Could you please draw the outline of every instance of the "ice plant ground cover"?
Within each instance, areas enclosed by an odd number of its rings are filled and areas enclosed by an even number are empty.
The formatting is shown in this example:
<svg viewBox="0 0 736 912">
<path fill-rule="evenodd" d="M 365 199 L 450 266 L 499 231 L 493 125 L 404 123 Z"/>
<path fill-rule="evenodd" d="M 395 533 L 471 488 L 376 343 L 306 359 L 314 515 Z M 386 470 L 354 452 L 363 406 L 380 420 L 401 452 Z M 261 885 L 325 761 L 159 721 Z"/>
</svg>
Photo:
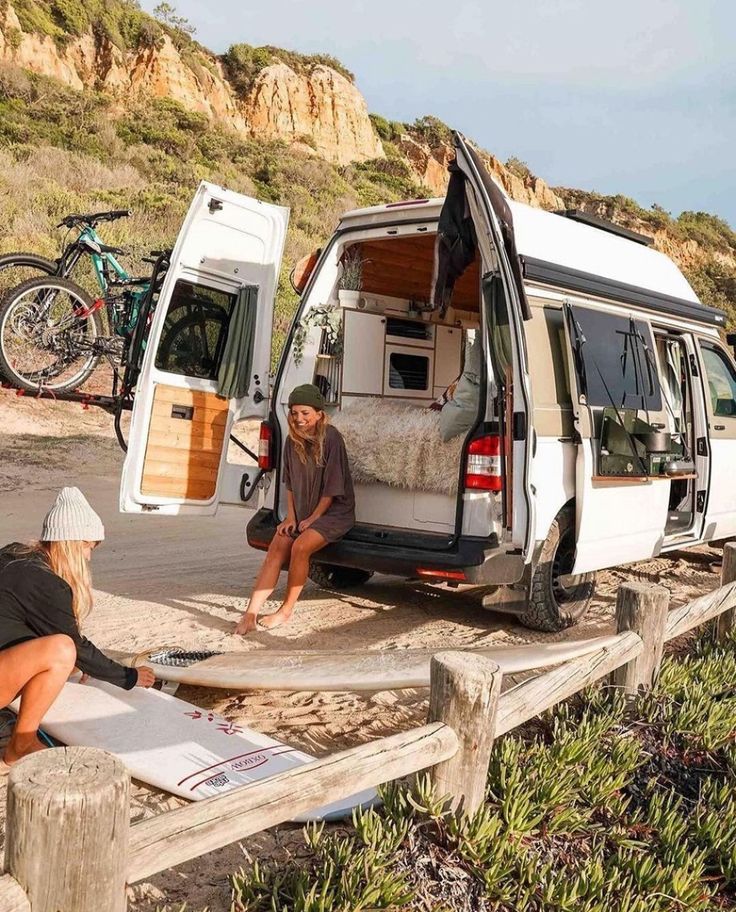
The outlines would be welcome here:
<svg viewBox="0 0 736 912">
<path fill-rule="evenodd" d="M 421 777 L 412 788 L 393 784 L 384 790 L 385 807 L 355 816 L 354 828 L 306 828 L 304 853 L 284 866 L 255 865 L 232 876 L 234 912 L 354 912 L 380 909 L 617 912 L 736 909 L 736 640 L 719 647 L 705 633 L 683 652 L 665 658 L 657 688 L 627 709 L 622 698 L 604 687 L 588 691 L 496 743 L 490 765 L 485 806 L 474 817 L 457 822 L 442 812 L 442 803 Z"/>
</svg>

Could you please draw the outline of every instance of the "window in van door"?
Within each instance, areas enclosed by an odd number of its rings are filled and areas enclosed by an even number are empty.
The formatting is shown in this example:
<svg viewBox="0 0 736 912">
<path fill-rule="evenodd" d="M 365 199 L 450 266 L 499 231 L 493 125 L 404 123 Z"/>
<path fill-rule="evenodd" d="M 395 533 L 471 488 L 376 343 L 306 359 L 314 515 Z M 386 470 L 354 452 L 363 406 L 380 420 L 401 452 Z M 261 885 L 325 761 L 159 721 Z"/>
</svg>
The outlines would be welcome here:
<svg viewBox="0 0 736 912">
<path fill-rule="evenodd" d="M 655 365 L 653 339 L 650 327 L 643 321 L 578 306 L 569 306 L 574 322 L 572 337 L 580 391 L 585 393 L 588 407 L 610 407 L 659 411 L 662 407 L 661 388 Z"/>
<path fill-rule="evenodd" d="M 216 381 L 224 351 L 230 318 L 237 298 L 236 294 L 224 292 L 213 288 L 179 279 L 171 297 L 154 364 L 158 369 L 171 373 Z"/>
<path fill-rule="evenodd" d="M 723 352 L 714 346 L 708 345 L 701 341 L 701 349 L 706 372 L 713 417 L 736 417 L 736 376 L 732 366 Z"/>
</svg>

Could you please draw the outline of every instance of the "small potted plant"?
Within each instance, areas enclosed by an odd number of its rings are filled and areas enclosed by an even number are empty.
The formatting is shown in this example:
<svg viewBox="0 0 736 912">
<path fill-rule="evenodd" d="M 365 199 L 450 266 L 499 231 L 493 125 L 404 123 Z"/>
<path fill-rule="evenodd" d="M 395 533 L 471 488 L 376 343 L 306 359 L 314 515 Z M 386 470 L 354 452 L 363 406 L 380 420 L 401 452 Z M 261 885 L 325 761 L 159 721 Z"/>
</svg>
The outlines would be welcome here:
<svg viewBox="0 0 736 912">
<path fill-rule="evenodd" d="M 342 258 L 342 270 L 339 281 L 338 296 L 341 306 L 357 306 L 362 288 L 363 270 L 363 260 L 357 247 L 347 249 Z"/>
</svg>

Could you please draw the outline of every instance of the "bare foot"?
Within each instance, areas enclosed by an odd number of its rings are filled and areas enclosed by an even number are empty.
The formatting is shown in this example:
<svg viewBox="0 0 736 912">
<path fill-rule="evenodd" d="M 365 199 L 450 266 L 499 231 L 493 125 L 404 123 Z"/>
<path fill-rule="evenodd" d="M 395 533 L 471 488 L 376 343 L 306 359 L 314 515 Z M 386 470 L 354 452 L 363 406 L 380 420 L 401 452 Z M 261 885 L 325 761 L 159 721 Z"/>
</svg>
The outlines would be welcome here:
<svg viewBox="0 0 736 912">
<path fill-rule="evenodd" d="M 46 749 L 47 745 L 43 744 L 35 735 L 32 739 L 24 740 L 18 744 L 12 739 L 7 745 L 2 759 L 7 766 L 11 766 L 22 758 L 38 751 Z"/>
<path fill-rule="evenodd" d="M 285 611 L 284 609 L 280 609 L 272 614 L 265 615 L 259 622 L 262 627 L 268 629 L 272 629 L 285 624 L 291 619 L 292 611 Z"/>
<path fill-rule="evenodd" d="M 234 632 L 240 635 L 245 635 L 251 631 L 256 629 L 257 621 L 257 614 L 250 612 L 245 612 L 238 623 Z"/>
</svg>

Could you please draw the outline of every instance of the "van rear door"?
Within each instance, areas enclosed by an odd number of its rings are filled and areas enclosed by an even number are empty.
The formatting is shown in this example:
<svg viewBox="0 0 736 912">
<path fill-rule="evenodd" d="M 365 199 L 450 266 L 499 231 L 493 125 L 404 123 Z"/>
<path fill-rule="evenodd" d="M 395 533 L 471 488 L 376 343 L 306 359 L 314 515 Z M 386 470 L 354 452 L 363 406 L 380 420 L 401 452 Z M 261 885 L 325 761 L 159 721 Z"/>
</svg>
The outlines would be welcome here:
<svg viewBox="0 0 736 912">
<path fill-rule="evenodd" d="M 563 307 L 574 426 L 579 436 L 576 461 L 576 558 L 571 573 L 575 575 L 651 557 L 660 552 L 665 536 L 671 485 L 668 477 L 646 477 L 646 464 L 632 457 L 622 460 L 620 477 L 603 476 L 599 468 L 600 433 L 603 408 L 617 409 L 623 418 L 623 409 L 644 406 L 654 413 L 663 409 L 661 389 L 653 357 L 649 359 L 646 349 L 655 350 L 650 324 L 623 311 L 615 313 L 567 303 Z"/>
<path fill-rule="evenodd" d="M 243 501 L 253 490 L 258 477 L 258 467 L 228 465 L 226 457 L 232 426 L 237 419 L 267 415 L 273 307 L 288 219 L 288 211 L 203 182 L 197 191 L 179 233 L 152 320 L 136 389 L 127 452 L 121 482 L 120 507 L 122 512 L 140 512 L 213 514 L 222 499 L 234 500 L 233 490 L 242 492 Z"/>
<path fill-rule="evenodd" d="M 513 352 L 511 386 L 512 394 L 510 427 L 505 428 L 510 439 L 509 454 L 512 465 L 507 467 L 507 476 L 512 478 L 512 490 L 507 493 L 512 505 L 512 543 L 523 550 L 525 563 L 531 562 L 534 537 L 534 497 L 530 479 L 534 429 L 532 425 L 531 393 L 522 326 L 522 321 L 531 317 L 524 289 L 520 266 L 513 236 L 513 217 L 502 192 L 496 185 L 475 151 L 467 145 L 462 136 L 455 134 L 456 162 L 473 191 L 482 224 L 475 225 L 481 250 L 491 248 L 493 258 L 497 261 L 501 280 L 508 305 L 508 315 L 510 326 L 510 340 Z"/>
</svg>

